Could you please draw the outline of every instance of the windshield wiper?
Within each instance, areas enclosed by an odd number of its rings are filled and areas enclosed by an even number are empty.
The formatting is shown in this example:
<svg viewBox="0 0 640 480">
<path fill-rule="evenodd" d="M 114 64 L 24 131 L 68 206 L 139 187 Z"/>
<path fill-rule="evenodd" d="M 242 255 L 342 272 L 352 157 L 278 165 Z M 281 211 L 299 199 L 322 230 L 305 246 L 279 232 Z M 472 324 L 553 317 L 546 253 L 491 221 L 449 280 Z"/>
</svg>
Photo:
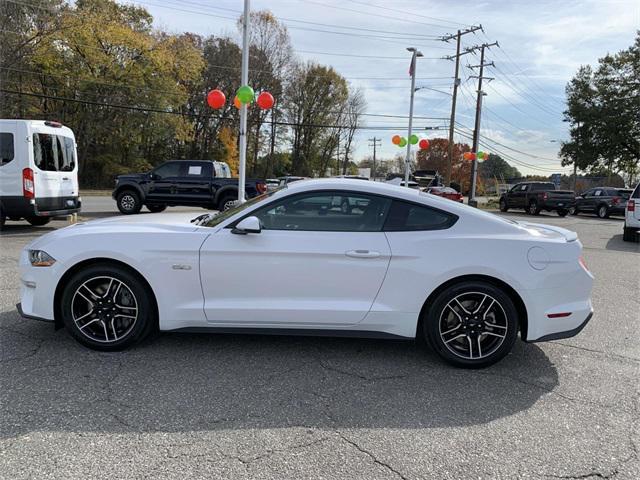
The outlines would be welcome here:
<svg viewBox="0 0 640 480">
<path fill-rule="evenodd" d="M 209 221 L 212 217 L 216 215 L 217 214 L 210 213 L 206 213 L 201 215 L 200 215 L 190 220 L 190 223 L 193 223 L 199 226 Z"/>
</svg>

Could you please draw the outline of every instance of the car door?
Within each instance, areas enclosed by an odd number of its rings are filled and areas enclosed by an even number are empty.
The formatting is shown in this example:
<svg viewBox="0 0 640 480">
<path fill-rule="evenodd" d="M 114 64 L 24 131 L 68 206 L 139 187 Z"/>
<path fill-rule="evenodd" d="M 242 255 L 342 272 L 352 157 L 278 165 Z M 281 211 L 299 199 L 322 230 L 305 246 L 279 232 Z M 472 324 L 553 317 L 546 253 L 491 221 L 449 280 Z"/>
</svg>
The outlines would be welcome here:
<svg viewBox="0 0 640 480">
<path fill-rule="evenodd" d="M 207 204 L 212 202 L 211 186 L 211 181 L 213 177 L 212 164 L 207 162 L 199 162 L 181 161 L 179 176 L 176 180 L 176 195 L 180 203 L 187 205 L 200 205 Z"/>
<path fill-rule="evenodd" d="M 260 218 L 262 232 L 243 235 L 234 234 L 232 228 L 224 228 L 206 240 L 201 249 L 201 280 L 205 299 L 204 306 L 208 323 L 230 326 L 331 328 L 358 324 L 366 316 L 383 282 L 391 256 L 391 251 L 382 229 L 391 201 L 387 198 L 353 192 L 308 192 L 290 196 L 273 202 L 250 214 Z M 347 197 L 355 207 L 346 212 L 339 207 L 333 208 L 335 197 Z"/>
<path fill-rule="evenodd" d="M 181 162 L 177 161 L 170 161 L 161 165 L 151 172 L 147 195 L 147 200 L 154 202 L 175 202 L 177 199 L 177 182 L 179 178 Z"/>
<path fill-rule="evenodd" d="M 526 196 L 529 186 L 528 184 L 519 184 L 515 190 L 513 196 L 513 208 L 526 208 Z"/>
<path fill-rule="evenodd" d="M 596 204 L 599 200 L 602 193 L 602 189 L 593 189 L 590 193 L 586 198 L 584 210 L 589 211 L 594 211 L 596 208 Z"/>
</svg>

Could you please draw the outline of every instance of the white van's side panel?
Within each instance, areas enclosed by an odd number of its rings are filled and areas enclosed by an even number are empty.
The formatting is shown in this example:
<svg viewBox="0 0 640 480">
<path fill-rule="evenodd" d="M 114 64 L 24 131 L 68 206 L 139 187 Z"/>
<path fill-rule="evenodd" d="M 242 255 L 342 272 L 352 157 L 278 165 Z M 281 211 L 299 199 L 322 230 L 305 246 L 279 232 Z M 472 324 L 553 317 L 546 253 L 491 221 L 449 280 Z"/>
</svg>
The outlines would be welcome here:
<svg viewBox="0 0 640 480">
<path fill-rule="evenodd" d="M 0 133 L 11 134 L 13 143 L 13 159 L 7 163 L 0 165 L 0 197 L 11 196 L 23 196 L 22 183 L 22 169 L 30 166 L 30 161 L 27 142 L 28 134 L 28 123 L 16 120 L 0 120 Z"/>
</svg>

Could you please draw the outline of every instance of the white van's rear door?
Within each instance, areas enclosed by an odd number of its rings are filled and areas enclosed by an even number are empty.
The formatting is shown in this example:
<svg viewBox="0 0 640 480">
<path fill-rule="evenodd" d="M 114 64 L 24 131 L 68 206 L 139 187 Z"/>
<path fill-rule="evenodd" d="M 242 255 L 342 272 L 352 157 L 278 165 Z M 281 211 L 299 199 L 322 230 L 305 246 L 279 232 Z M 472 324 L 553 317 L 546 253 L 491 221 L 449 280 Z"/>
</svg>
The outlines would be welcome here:
<svg viewBox="0 0 640 480">
<path fill-rule="evenodd" d="M 72 131 L 65 127 L 51 127 L 39 125 L 33 125 L 31 140 L 33 151 L 35 195 L 37 199 L 59 199 L 59 201 L 53 201 L 54 209 L 65 208 L 64 197 L 78 197 L 77 165 L 75 141 Z"/>
</svg>

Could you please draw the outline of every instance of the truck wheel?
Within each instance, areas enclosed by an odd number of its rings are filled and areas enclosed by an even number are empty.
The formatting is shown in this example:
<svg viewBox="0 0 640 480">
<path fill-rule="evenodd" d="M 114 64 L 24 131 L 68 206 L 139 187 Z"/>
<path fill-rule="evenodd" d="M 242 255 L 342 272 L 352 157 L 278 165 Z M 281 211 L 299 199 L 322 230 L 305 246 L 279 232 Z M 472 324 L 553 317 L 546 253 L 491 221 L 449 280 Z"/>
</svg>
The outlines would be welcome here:
<svg viewBox="0 0 640 480">
<path fill-rule="evenodd" d="M 129 214 L 136 214 L 140 212 L 142 205 L 139 195 L 135 192 L 131 190 L 126 190 L 119 193 L 117 197 L 117 206 L 120 212 L 126 215 Z"/>
<path fill-rule="evenodd" d="M 509 208 L 508 207 L 506 200 L 503 198 L 501 198 L 499 202 L 499 208 L 501 212 L 507 212 Z"/>
<path fill-rule="evenodd" d="M 31 224 L 33 226 L 43 226 L 47 224 L 51 221 L 51 217 L 37 217 L 34 216 L 30 217 L 26 217 L 27 222 Z"/>
<path fill-rule="evenodd" d="M 569 208 L 569 214 L 574 216 L 579 214 L 579 211 L 577 207 L 575 206 L 573 206 Z"/>
<path fill-rule="evenodd" d="M 636 229 L 630 228 L 625 226 L 623 229 L 623 241 L 630 242 L 640 242 L 640 237 L 639 233 Z"/>
<path fill-rule="evenodd" d="M 218 210 L 223 211 L 225 211 L 235 206 L 237 201 L 238 200 L 237 195 L 230 195 L 226 194 L 228 195 L 223 196 L 219 202 L 218 205 Z"/>
<path fill-rule="evenodd" d="M 163 211 L 166 210 L 167 206 L 165 205 L 147 205 L 147 209 L 151 212 L 154 213 L 158 213 Z"/>
<path fill-rule="evenodd" d="M 558 209 L 557 212 L 558 216 L 563 217 L 565 217 L 568 213 L 568 211 L 563 209 Z"/>
<path fill-rule="evenodd" d="M 527 210 L 530 215 L 539 215 L 539 214 L 541 210 L 538 205 L 536 201 L 531 201 L 529 204 L 528 210 Z"/>
<path fill-rule="evenodd" d="M 600 205 L 598 209 L 597 214 L 599 218 L 604 219 L 609 217 L 609 211 L 608 206 L 603 204 L 604 205 Z"/>
</svg>

